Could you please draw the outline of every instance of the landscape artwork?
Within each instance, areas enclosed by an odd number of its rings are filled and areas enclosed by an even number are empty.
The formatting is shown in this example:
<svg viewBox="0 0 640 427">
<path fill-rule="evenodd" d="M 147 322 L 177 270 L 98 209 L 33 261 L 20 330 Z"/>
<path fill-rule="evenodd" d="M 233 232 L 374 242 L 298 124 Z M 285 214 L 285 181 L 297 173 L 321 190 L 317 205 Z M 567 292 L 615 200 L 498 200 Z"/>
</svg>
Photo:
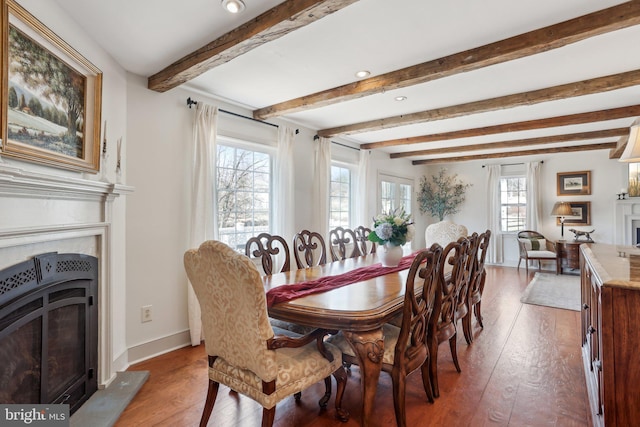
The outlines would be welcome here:
<svg viewBox="0 0 640 427">
<path fill-rule="evenodd" d="M 629 179 L 628 190 L 627 190 L 629 197 L 640 197 L 640 163 L 629 163 Z"/>
<path fill-rule="evenodd" d="M 84 104 L 86 79 L 81 73 L 77 72 L 16 28 L 9 26 L 8 109 L 8 139 L 68 156 L 79 158 L 83 158 L 83 149 L 85 114 Z"/>
<path fill-rule="evenodd" d="M 557 196 L 572 195 L 591 195 L 591 171 L 578 171 L 576 172 L 563 172 L 557 174 Z"/>
</svg>

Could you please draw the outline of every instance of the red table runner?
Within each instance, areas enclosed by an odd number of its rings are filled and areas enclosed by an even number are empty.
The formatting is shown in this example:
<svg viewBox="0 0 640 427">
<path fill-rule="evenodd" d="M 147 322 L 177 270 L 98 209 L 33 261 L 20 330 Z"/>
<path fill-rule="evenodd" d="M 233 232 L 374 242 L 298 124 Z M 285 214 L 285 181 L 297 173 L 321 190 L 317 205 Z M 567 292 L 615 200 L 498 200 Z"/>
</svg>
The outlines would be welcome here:
<svg viewBox="0 0 640 427">
<path fill-rule="evenodd" d="M 339 275 L 322 277 L 308 281 L 298 283 L 279 286 L 270 290 L 266 294 L 267 306 L 271 307 L 276 304 L 289 301 L 298 298 L 316 293 L 323 292 L 376 277 L 408 269 L 411 265 L 417 253 L 413 253 L 403 257 L 397 267 L 384 267 L 379 263 L 353 270 Z"/>
</svg>

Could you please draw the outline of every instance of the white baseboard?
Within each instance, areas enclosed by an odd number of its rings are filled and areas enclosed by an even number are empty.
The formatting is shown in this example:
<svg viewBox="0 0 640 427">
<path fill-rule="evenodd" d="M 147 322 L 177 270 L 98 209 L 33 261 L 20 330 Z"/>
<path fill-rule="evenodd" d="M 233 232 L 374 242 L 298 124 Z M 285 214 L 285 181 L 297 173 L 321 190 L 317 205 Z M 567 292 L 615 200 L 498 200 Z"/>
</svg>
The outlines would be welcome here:
<svg viewBox="0 0 640 427">
<path fill-rule="evenodd" d="M 181 332 L 154 340 L 143 343 L 129 348 L 127 352 L 126 351 L 128 361 L 127 368 L 132 365 L 143 361 L 166 353 L 171 351 L 191 345 L 191 340 L 189 330 L 186 330 Z"/>
</svg>

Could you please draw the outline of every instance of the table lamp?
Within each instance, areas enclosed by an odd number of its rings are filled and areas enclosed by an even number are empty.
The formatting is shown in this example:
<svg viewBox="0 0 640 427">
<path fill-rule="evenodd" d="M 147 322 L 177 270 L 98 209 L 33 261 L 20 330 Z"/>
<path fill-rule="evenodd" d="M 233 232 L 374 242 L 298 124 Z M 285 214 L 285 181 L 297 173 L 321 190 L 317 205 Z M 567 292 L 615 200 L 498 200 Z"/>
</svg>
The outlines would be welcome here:
<svg viewBox="0 0 640 427">
<path fill-rule="evenodd" d="M 573 212 L 570 203 L 566 202 L 556 202 L 553 207 L 551 214 L 551 216 L 559 217 L 561 224 L 561 236 L 564 237 L 564 222 L 566 216 L 572 216 Z"/>
</svg>

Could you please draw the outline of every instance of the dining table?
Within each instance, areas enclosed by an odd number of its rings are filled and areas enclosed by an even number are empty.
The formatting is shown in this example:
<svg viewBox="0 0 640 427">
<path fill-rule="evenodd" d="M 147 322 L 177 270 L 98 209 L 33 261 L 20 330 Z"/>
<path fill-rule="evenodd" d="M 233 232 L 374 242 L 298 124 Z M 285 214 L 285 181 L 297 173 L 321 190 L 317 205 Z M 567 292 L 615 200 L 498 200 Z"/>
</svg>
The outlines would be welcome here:
<svg viewBox="0 0 640 427">
<path fill-rule="evenodd" d="M 379 262 L 376 253 L 332 262 L 322 265 L 264 276 L 263 281 L 269 302 L 269 291 L 282 287 L 293 287 L 316 282 L 321 278 L 326 285 L 350 273 L 357 273 L 365 268 L 377 270 L 375 277 L 365 277 L 351 283 L 282 301 L 268 304 L 268 313 L 270 317 L 311 327 L 337 331 L 341 331 L 353 347 L 358 358 L 361 372 L 362 408 L 361 426 L 372 426 L 374 402 L 384 351 L 383 325 L 402 312 L 403 308 L 406 278 L 411 264 L 404 261 L 405 269 L 376 267 Z M 416 294 L 422 291 L 422 281 L 416 276 Z M 403 260 L 412 258 L 413 254 L 407 254 Z"/>
</svg>

